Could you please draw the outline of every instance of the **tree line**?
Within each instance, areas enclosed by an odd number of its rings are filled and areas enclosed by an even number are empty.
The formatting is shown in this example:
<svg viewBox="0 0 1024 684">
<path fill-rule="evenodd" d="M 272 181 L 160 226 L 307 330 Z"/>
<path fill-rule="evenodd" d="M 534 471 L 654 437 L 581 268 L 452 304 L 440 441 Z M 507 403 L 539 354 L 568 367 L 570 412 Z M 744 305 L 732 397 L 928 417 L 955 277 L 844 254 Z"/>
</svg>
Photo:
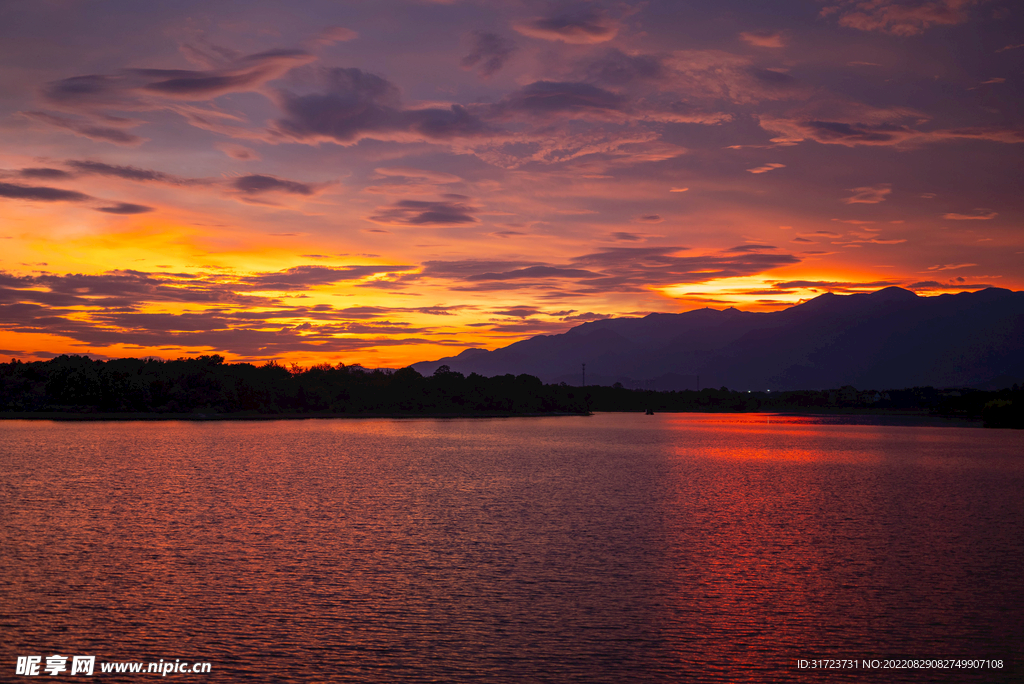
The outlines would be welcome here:
<svg viewBox="0 0 1024 684">
<path fill-rule="evenodd" d="M 0 411 L 17 412 L 202 414 L 206 415 L 308 413 L 351 414 L 486 414 L 587 413 L 583 394 L 571 387 L 544 385 L 536 377 L 524 375 L 487 378 L 474 374 L 467 377 L 443 367 L 427 378 L 411 368 L 370 370 L 357 366 L 319 364 L 308 368 L 285 367 L 273 362 L 263 364 L 227 363 L 218 355 L 172 360 L 126 358 L 106 361 L 65 354 L 47 361 L 24 363 L 16 360 L 0 365 Z"/>
<path fill-rule="evenodd" d="M 1024 391 L 1017 385 L 994 393 L 966 388 L 952 390 L 923 387 L 881 391 L 859 391 L 850 386 L 824 391 L 750 392 L 717 388 L 673 392 L 627 389 L 620 385 L 579 387 L 544 383 L 527 374 L 484 377 L 474 373 L 466 376 L 443 366 L 426 378 L 413 368 L 369 370 L 357 365 L 316 365 L 306 368 L 276 364 L 227 363 L 218 355 L 172 360 L 125 358 L 105 361 L 65 354 L 46 361 L 0 363 L 0 413 L 198 414 L 203 416 L 304 414 L 327 415 L 504 415 L 585 413 L 596 411 L 715 412 L 908 412 L 982 419 L 992 427 L 1024 427 Z"/>
</svg>

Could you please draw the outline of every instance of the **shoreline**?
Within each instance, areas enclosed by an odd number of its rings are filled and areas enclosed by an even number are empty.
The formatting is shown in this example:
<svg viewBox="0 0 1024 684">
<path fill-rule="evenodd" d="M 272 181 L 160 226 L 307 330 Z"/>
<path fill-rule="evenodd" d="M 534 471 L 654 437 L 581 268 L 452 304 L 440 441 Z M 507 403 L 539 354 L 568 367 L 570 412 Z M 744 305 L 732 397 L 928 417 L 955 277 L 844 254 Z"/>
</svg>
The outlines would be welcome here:
<svg viewBox="0 0 1024 684">
<path fill-rule="evenodd" d="M 412 413 L 408 412 L 376 412 L 354 413 L 318 412 L 299 413 L 295 412 L 269 413 L 249 412 L 223 413 L 77 412 L 50 411 L 0 412 L 0 420 L 31 420 L 63 422 L 147 422 L 170 421 L 203 422 L 345 419 L 410 419 L 421 418 L 442 419 L 591 416 L 597 413 L 635 413 L 642 416 L 645 411 L 549 412 L 516 413 L 512 412 L 467 412 L 463 413 L 441 412 Z M 983 426 L 982 417 L 937 414 L 922 410 L 904 410 L 838 408 L 833 410 L 821 410 L 697 411 L 657 411 L 657 415 L 680 415 L 693 414 L 716 415 L 773 415 L 789 417 L 883 418 L 920 420 L 924 419 L 956 426 Z"/>
<path fill-rule="evenodd" d="M 528 413 L 498 412 L 447 413 L 399 413 L 391 412 L 373 413 L 331 413 L 323 412 L 270 414 L 254 412 L 244 412 L 223 414 L 191 413 L 105 413 L 43 412 L 0 412 L 0 420 L 48 420 L 60 422 L 96 422 L 100 421 L 125 422 L 181 421 L 196 422 L 249 421 L 295 420 L 382 418 L 396 419 L 401 418 L 492 418 L 585 416 L 593 414 L 572 412 Z"/>
</svg>

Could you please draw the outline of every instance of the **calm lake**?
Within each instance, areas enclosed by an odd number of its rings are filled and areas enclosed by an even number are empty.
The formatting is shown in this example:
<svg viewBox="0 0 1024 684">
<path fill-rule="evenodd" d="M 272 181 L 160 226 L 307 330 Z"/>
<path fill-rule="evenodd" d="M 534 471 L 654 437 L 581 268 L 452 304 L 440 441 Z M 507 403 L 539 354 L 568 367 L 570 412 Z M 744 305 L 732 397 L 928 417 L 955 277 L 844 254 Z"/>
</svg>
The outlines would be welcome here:
<svg viewBox="0 0 1024 684">
<path fill-rule="evenodd" d="M 600 414 L 588 417 L 477 419 L 370 419 L 251 422 L 0 422 L 0 679 L 14 679 L 17 656 L 96 655 L 98 664 L 107 661 L 211 662 L 211 674 L 168 674 L 175 681 L 328 681 L 351 682 L 1008 681 L 1021 676 L 1024 629 L 1024 431 L 917 425 L 843 425 L 830 418 L 705 414 Z M 797 660 L 999 658 L 1017 674 L 1002 670 L 813 671 L 797 669 Z"/>
</svg>

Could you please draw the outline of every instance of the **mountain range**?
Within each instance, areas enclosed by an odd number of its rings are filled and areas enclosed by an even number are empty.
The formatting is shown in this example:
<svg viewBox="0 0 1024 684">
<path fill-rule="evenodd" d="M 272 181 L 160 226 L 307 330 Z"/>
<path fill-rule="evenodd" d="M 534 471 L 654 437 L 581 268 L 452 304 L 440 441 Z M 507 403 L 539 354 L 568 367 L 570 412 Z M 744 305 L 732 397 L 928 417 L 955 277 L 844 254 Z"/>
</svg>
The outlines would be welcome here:
<svg viewBox="0 0 1024 684">
<path fill-rule="evenodd" d="M 977 292 L 924 297 L 896 286 L 865 294 L 839 295 L 828 293 L 781 311 L 764 313 L 705 308 L 677 314 L 656 313 L 640 318 L 613 318 L 585 323 L 559 335 L 540 335 L 496 350 L 468 349 L 457 356 L 412 365 L 419 373 L 430 374 L 443 364 L 456 372 L 485 375 L 531 374 L 548 383 L 585 384 L 592 385 L 610 385 L 617 382 L 626 387 L 667 390 L 725 387 L 736 390 L 824 389 L 852 385 L 863 390 L 920 386 L 996 389 L 1024 381 L 1024 293 L 991 287 Z"/>
</svg>

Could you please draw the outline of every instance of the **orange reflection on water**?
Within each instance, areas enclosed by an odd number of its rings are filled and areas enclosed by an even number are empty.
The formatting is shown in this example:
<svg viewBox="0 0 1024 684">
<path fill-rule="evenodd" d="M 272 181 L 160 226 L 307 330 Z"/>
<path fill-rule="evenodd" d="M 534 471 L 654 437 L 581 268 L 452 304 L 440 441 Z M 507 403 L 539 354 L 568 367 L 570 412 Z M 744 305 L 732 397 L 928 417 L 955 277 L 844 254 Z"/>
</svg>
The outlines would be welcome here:
<svg viewBox="0 0 1024 684">
<path fill-rule="evenodd" d="M 987 495 L 995 471 L 999 477 L 1020 478 L 1021 462 L 1008 451 L 1006 437 L 991 430 L 899 425 L 841 425 L 834 416 L 708 415 L 681 414 L 662 418 L 675 432 L 670 471 L 676 479 L 666 525 L 673 610 L 685 619 L 689 639 L 677 643 L 677 658 L 693 671 L 730 681 L 800 681 L 804 674 L 794 669 L 796 658 L 924 657 L 938 643 L 962 643 L 970 636 L 962 624 L 964 611 L 989 602 L 987 589 L 969 579 L 1006 555 L 1008 531 L 993 522 L 1018 514 L 1007 501 Z M 1007 592 L 1004 575 L 989 571 L 985 580 Z M 863 673 L 830 673 L 829 681 L 861 677 Z"/>
<path fill-rule="evenodd" d="M 674 450 L 678 456 L 738 460 L 753 460 L 798 462 L 875 463 L 882 457 L 872 445 L 877 443 L 880 427 L 867 425 L 834 425 L 827 431 L 822 431 L 819 417 L 778 414 L 747 414 L 679 414 L 665 418 L 680 435 Z M 837 432 L 842 436 L 840 440 L 835 439 Z"/>
</svg>

